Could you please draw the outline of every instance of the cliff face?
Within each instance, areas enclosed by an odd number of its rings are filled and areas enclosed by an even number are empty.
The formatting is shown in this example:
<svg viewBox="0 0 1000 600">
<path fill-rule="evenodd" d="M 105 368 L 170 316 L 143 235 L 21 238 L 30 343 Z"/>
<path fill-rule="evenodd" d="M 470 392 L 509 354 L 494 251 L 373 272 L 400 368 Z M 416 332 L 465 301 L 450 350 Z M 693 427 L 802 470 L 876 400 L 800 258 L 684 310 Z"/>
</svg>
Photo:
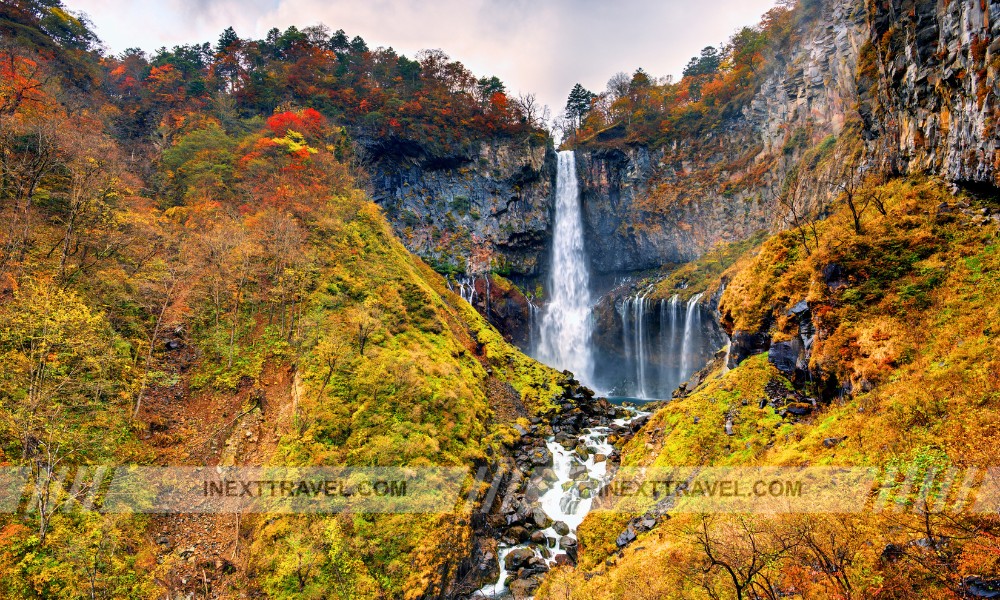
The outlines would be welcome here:
<svg viewBox="0 0 1000 600">
<path fill-rule="evenodd" d="M 420 147 L 403 145 L 381 145 L 369 170 L 375 199 L 384 209 L 395 230 L 409 250 L 420 256 L 441 271 L 479 275 L 491 269 L 518 277 L 535 277 L 541 272 L 551 227 L 550 209 L 555 170 L 555 155 L 551 148 L 526 140 L 479 144 L 477 152 L 445 157 L 427 155 Z"/>
<path fill-rule="evenodd" d="M 826 141 L 830 147 L 849 122 L 856 121 L 868 150 L 868 164 L 890 172 L 930 172 L 953 182 L 996 185 L 1000 156 L 997 139 L 1000 103 L 997 99 L 997 71 L 1000 67 L 1000 2 L 963 1 L 937 2 L 853 0 L 850 2 L 812 2 L 796 28 L 794 46 L 769 60 L 760 88 L 741 112 L 706 130 L 699 139 L 685 139 L 657 147 L 616 141 L 614 127 L 579 145 L 578 154 L 594 268 L 598 272 L 636 271 L 696 258 L 719 242 L 744 239 L 759 229 L 773 231 L 789 226 L 788 209 L 776 202 L 786 178 L 807 159 L 820 159 Z M 802 186 L 799 210 L 821 216 L 836 193 L 838 178 L 832 173 L 816 173 Z"/>
<path fill-rule="evenodd" d="M 997 77 L 1000 66 L 1000 3 L 975 0 L 944 2 L 916 2 L 912 0 L 877 2 L 868 0 L 870 46 L 863 57 L 859 78 L 861 111 L 872 134 L 884 136 L 892 153 L 897 155 L 902 167 L 911 171 L 930 171 L 954 182 L 996 185 L 998 161 L 997 123 L 1000 116 L 1000 102 L 997 98 Z"/>
</svg>

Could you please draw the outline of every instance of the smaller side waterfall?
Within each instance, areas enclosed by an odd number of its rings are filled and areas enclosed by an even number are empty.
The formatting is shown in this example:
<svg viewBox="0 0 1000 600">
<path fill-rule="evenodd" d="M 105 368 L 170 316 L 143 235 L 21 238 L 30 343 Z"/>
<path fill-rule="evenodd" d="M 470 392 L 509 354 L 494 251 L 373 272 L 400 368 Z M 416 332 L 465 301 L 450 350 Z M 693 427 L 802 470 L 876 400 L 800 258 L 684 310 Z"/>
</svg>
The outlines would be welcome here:
<svg viewBox="0 0 1000 600">
<path fill-rule="evenodd" d="M 463 276 L 456 277 L 456 282 L 458 286 L 458 292 L 461 298 L 471 305 L 473 306 L 477 297 L 475 284 L 476 282 L 475 277 Z M 450 281 L 448 286 L 451 287 Z"/>
<path fill-rule="evenodd" d="M 697 341 L 695 340 L 695 336 L 699 334 L 701 329 L 701 312 L 699 308 L 699 303 L 704 294 L 700 293 L 694 296 L 688 301 L 684 329 L 684 334 L 681 355 L 681 365 L 678 379 L 682 382 L 686 381 L 692 373 Z"/>
<path fill-rule="evenodd" d="M 708 321 L 709 315 L 701 303 L 706 293 L 700 293 L 683 302 L 677 294 L 657 300 L 650 299 L 652 288 L 642 288 L 618 299 L 615 310 L 621 321 L 621 354 L 609 355 L 604 382 L 613 395 L 642 400 L 667 399 L 710 359 L 715 351 L 729 340 Z"/>
<path fill-rule="evenodd" d="M 674 376 L 674 371 L 671 367 L 671 360 L 678 355 L 677 344 L 677 339 L 679 300 L 679 296 L 675 294 L 668 300 L 661 300 L 661 363 L 660 376 L 662 389 L 667 390 L 676 385 L 676 380 Z"/>
<path fill-rule="evenodd" d="M 633 304 L 634 318 L 634 333 L 636 353 L 636 381 L 637 389 L 636 394 L 638 398 L 645 399 L 649 398 L 646 387 L 646 365 L 647 361 L 646 342 L 644 331 L 646 299 L 644 294 L 638 293 Z"/>
</svg>

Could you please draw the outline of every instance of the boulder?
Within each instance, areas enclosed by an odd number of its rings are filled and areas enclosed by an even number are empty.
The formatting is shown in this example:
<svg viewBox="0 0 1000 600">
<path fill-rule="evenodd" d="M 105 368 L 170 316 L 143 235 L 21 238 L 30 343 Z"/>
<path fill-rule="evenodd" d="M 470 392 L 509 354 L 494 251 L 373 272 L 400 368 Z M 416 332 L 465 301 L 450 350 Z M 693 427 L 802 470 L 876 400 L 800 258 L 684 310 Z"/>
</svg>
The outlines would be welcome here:
<svg viewBox="0 0 1000 600">
<path fill-rule="evenodd" d="M 830 263 L 822 267 L 821 271 L 824 282 L 830 290 L 834 291 L 847 286 L 847 277 L 842 267 L 835 263 Z"/>
<path fill-rule="evenodd" d="M 575 564 L 572 560 L 567 554 L 561 553 L 555 556 L 555 564 L 558 566 L 572 566 Z"/>
<path fill-rule="evenodd" d="M 804 314 L 809 312 L 810 308 L 808 303 L 806 300 L 802 300 L 797 303 L 788 311 L 787 315 L 790 316 L 799 317 Z"/>
<path fill-rule="evenodd" d="M 540 586 L 540 580 L 533 576 L 522 579 L 517 579 L 509 585 L 509 589 L 512 595 L 515 600 L 526 600 L 533 597 L 534 592 Z"/>
<path fill-rule="evenodd" d="M 504 559 L 504 564 L 507 571 L 513 572 L 527 565 L 529 560 L 535 557 L 534 551 L 529 548 L 516 548 L 507 554 Z"/>
<path fill-rule="evenodd" d="M 770 344 L 770 338 L 765 334 L 739 330 L 734 332 L 731 338 L 731 343 L 728 363 L 726 367 L 734 368 L 747 358 L 767 351 Z"/>
<path fill-rule="evenodd" d="M 979 577 L 967 577 L 963 582 L 963 587 L 967 596 L 972 598 L 993 599 L 1000 599 L 1000 579 L 986 579 Z"/>
<path fill-rule="evenodd" d="M 903 557 L 905 552 L 904 547 L 894 543 L 890 543 L 884 547 L 880 555 L 880 560 L 884 563 L 894 563 Z"/>
<path fill-rule="evenodd" d="M 635 540 L 637 536 L 635 531 L 631 523 L 618 537 L 616 540 L 616 544 L 618 548 L 622 548 L 626 546 Z"/>
<path fill-rule="evenodd" d="M 588 472 L 586 466 L 580 463 L 575 463 L 570 466 L 569 473 L 569 478 L 575 480 L 582 478 L 586 478 L 588 476 Z"/>
<path fill-rule="evenodd" d="M 797 364 L 799 359 L 799 355 L 802 350 L 802 342 L 797 337 L 792 340 L 774 343 L 768 351 L 768 361 L 784 374 L 791 377 L 795 375 Z"/>
<path fill-rule="evenodd" d="M 544 446 L 533 450 L 530 456 L 530 462 L 536 466 L 552 466 L 553 458 L 551 452 Z"/>
<path fill-rule="evenodd" d="M 552 527 L 557 534 L 561 536 L 567 536 L 570 532 L 570 528 L 565 522 L 561 521 L 557 521 L 553 523 Z"/>
<path fill-rule="evenodd" d="M 562 536 L 559 541 L 560 547 L 564 549 L 569 557 L 575 562 L 577 561 L 578 551 L 577 539 L 567 536 Z"/>
<path fill-rule="evenodd" d="M 540 529 L 548 528 L 552 523 L 552 521 L 546 514 L 542 508 L 538 507 L 533 507 L 531 514 L 531 520 L 534 525 Z"/>
<path fill-rule="evenodd" d="M 508 529 L 503 536 L 508 544 L 517 544 L 522 543 L 528 540 L 530 536 L 529 531 L 525 528 L 520 526 L 515 526 Z"/>
<path fill-rule="evenodd" d="M 812 412 L 813 408 L 812 404 L 797 402 L 785 406 L 786 413 L 796 416 L 804 416 L 808 415 Z"/>
</svg>

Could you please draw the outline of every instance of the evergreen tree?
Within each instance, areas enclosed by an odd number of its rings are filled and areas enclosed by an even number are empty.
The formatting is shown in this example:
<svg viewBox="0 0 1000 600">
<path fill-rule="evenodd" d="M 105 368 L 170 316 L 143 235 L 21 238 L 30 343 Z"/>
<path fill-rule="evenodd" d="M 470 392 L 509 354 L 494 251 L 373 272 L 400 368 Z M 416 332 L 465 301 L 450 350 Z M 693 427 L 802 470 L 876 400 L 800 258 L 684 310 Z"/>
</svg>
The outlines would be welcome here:
<svg viewBox="0 0 1000 600">
<path fill-rule="evenodd" d="M 596 96 L 595 94 L 585 88 L 578 82 L 572 89 L 569 95 L 566 107 L 567 114 L 571 119 L 575 119 L 578 127 L 582 124 L 582 120 L 590 111 L 592 102 Z"/>
<path fill-rule="evenodd" d="M 228 51 L 233 46 L 239 42 L 240 40 L 233 27 L 232 26 L 226 28 L 220 36 L 215 49 L 218 54 L 222 54 Z"/>
<path fill-rule="evenodd" d="M 721 56 L 717 48 L 710 46 L 702 49 L 700 55 L 691 59 L 683 72 L 684 77 L 692 76 L 707 75 L 716 74 L 721 64 Z"/>
</svg>

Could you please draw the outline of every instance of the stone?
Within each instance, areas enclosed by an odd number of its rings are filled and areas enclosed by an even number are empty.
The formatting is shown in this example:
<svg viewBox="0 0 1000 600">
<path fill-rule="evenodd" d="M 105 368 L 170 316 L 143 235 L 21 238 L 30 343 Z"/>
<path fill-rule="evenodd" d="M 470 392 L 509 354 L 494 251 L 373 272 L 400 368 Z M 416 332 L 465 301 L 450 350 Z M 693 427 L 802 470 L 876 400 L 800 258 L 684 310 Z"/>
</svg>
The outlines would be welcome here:
<svg viewBox="0 0 1000 600">
<path fill-rule="evenodd" d="M 541 529 L 547 528 L 552 524 L 552 520 L 549 518 L 541 507 L 533 507 L 531 514 L 531 520 L 535 526 Z"/>
<path fill-rule="evenodd" d="M 509 527 L 504 535 L 505 541 L 510 544 L 517 544 L 522 543 L 528 540 L 530 536 L 529 532 L 525 527 L 519 526 Z"/>
<path fill-rule="evenodd" d="M 822 441 L 824 447 L 829 448 L 833 448 L 840 444 L 847 437 L 832 437 L 826 438 Z"/>
<path fill-rule="evenodd" d="M 586 466 L 580 463 L 575 463 L 570 466 L 569 473 L 569 478 L 573 480 L 577 480 L 588 476 L 588 472 Z"/>
<path fill-rule="evenodd" d="M 515 600 L 526 600 L 532 597 L 535 591 L 539 587 L 540 582 L 535 576 L 522 579 L 517 579 L 508 586 L 512 595 Z"/>
<path fill-rule="evenodd" d="M 600 453 L 596 453 L 595 455 L 594 453 L 594 463 L 597 464 L 604 462 L 607 460 L 607 456 L 604 454 Z"/>
<path fill-rule="evenodd" d="M 788 316 L 793 316 L 798 317 L 804 314 L 809 312 L 810 309 L 807 300 L 801 300 L 792 307 L 788 312 Z"/>
<path fill-rule="evenodd" d="M 1000 599 L 1000 579 L 986 579 L 979 577 L 968 577 L 963 580 L 962 586 L 967 597 L 986 599 Z"/>
<path fill-rule="evenodd" d="M 574 566 L 574 562 L 568 555 L 564 553 L 560 553 L 555 556 L 554 561 L 557 566 Z"/>
<path fill-rule="evenodd" d="M 830 263 L 822 267 L 821 271 L 824 281 L 828 288 L 834 291 L 847 286 L 846 276 L 841 266 L 835 263 Z"/>
<path fill-rule="evenodd" d="M 739 330 L 732 333 L 729 357 L 727 368 L 735 368 L 743 361 L 751 356 L 765 352 L 769 349 L 770 339 L 766 334 Z"/>
<path fill-rule="evenodd" d="M 731 418 L 725 422 L 725 431 L 726 435 L 731 436 L 735 435 L 733 430 L 734 424 Z"/>
<path fill-rule="evenodd" d="M 531 453 L 530 460 L 533 465 L 538 466 L 551 466 L 553 459 L 551 452 L 547 448 L 543 447 L 535 450 Z"/>
<path fill-rule="evenodd" d="M 788 413 L 797 416 L 805 416 L 811 413 L 813 409 L 812 404 L 797 402 L 788 405 L 784 408 Z"/>
<path fill-rule="evenodd" d="M 546 544 L 546 537 L 543 532 L 539 530 L 532 533 L 530 537 L 530 541 L 535 544 Z"/>
<path fill-rule="evenodd" d="M 568 536 L 561 536 L 559 543 L 560 547 L 564 549 L 569 557 L 576 563 L 578 556 L 578 549 L 577 540 Z"/>
<path fill-rule="evenodd" d="M 567 536 L 570 532 L 570 528 L 565 522 L 561 521 L 555 521 L 552 526 L 552 527 L 557 534 L 561 536 Z"/>
<path fill-rule="evenodd" d="M 884 563 L 894 563 L 903 557 L 905 551 L 903 547 L 897 544 L 891 543 L 884 547 L 880 555 L 880 560 Z"/>
<path fill-rule="evenodd" d="M 636 533 L 632 525 L 630 525 L 616 538 L 616 544 L 618 548 L 623 548 L 636 539 Z"/>
<path fill-rule="evenodd" d="M 768 351 L 768 361 L 777 369 L 784 374 L 790 376 L 794 376 L 802 346 L 801 340 L 795 338 L 791 340 L 773 343 Z"/>
<path fill-rule="evenodd" d="M 535 554 L 533 550 L 529 548 L 515 548 L 504 557 L 504 565 L 507 571 L 513 572 L 528 564 L 529 560 L 535 557 Z"/>
</svg>

